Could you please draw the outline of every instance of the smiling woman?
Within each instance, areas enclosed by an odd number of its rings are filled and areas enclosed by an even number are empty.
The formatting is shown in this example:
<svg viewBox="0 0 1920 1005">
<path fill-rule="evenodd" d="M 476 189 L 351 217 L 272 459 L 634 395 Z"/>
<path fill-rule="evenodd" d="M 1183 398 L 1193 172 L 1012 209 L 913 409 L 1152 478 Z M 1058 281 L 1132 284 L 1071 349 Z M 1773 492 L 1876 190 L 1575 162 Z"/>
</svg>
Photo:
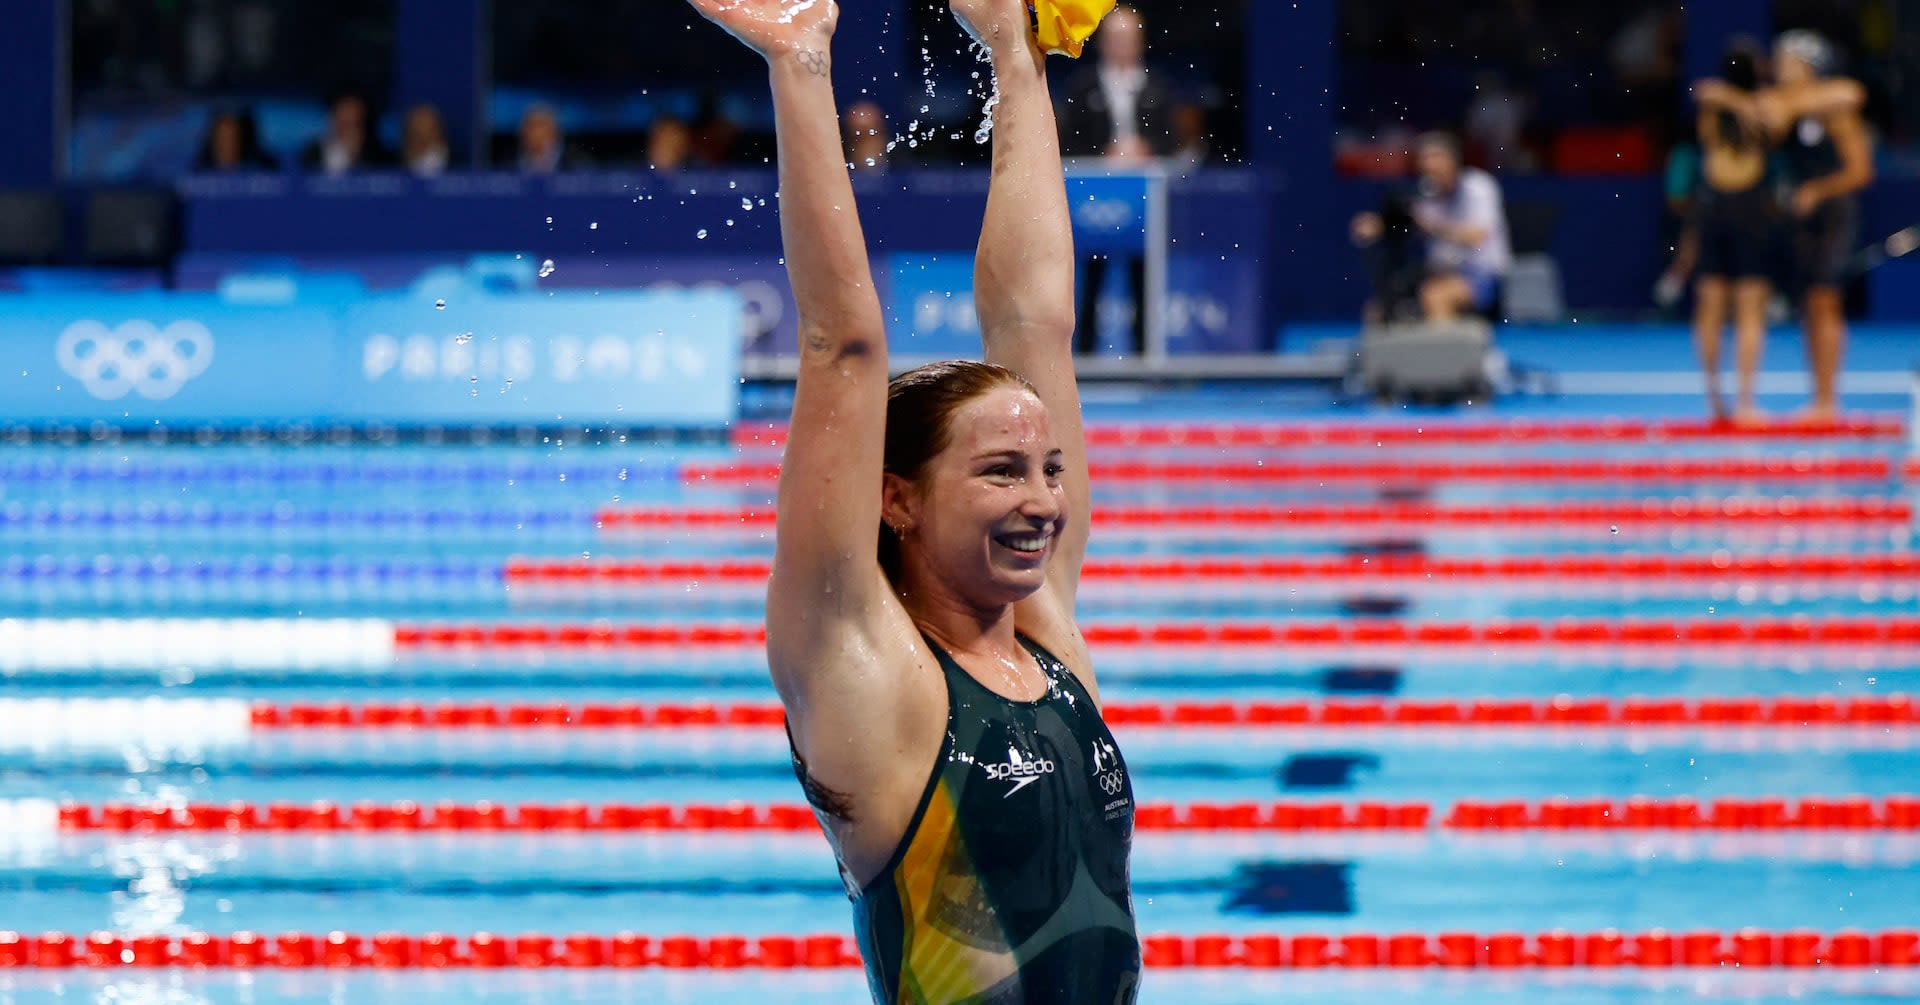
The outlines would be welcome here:
<svg viewBox="0 0 1920 1005">
<path fill-rule="evenodd" d="M 770 671 L 786 705 L 795 768 L 839 859 L 875 1001 L 1123 1004 L 1135 1000 L 1141 957 L 1128 885 L 1134 797 L 1124 761 L 1099 713 L 1090 656 L 1072 613 L 1087 542 L 1088 472 L 1072 353 L 1074 255 L 1064 180 L 1041 48 L 1025 0 L 954 0 L 954 15 L 991 56 L 998 95 L 991 186 L 974 272 L 986 363 L 948 361 L 888 380 L 886 338 L 836 123 L 829 50 L 838 12 L 827 2 L 692 0 L 699 10 L 768 59 L 776 119 L 783 241 L 801 324 L 802 358 L 779 489 L 776 552 L 766 605 Z"/>
</svg>

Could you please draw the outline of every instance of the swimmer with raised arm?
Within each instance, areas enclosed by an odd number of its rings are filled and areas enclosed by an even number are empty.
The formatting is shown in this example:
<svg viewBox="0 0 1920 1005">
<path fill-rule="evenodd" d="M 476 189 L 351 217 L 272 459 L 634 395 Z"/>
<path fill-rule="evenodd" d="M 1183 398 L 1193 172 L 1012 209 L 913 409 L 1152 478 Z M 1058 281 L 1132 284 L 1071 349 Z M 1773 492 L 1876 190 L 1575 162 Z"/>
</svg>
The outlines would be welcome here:
<svg viewBox="0 0 1920 1005">
<path fill-rule="evenodd" d="M 768 662 L 787 711 L 796 772 L 839 859 L 873 996 L 880 1004 L 1124 1005 L 1135 1000 L 1141 959 L 1128 884 L 1134 800 L 1126 765 L 1100 715 L 1089 652 L 1074 620 L 1074 600 L 1088 535 L 1088 473 L 1072 354 L 1074 261 L 1063 175 L 1041 51 L 1025 0 L 954 0 L 955 16 L 990 52 L 999 91 L 990 193 L 976 261 L 975 291 L 987 363 L 934 363 L 889 382 L 885 334 L 835 117 L 829 44 L 838 12 L 828 0 L 691 0 L 699 10 L 767 58 L 774 93 L 783 240 L 801 322 L 801 363 L 779 488 L 776 553 L 767 602 Z"/>
</svg>

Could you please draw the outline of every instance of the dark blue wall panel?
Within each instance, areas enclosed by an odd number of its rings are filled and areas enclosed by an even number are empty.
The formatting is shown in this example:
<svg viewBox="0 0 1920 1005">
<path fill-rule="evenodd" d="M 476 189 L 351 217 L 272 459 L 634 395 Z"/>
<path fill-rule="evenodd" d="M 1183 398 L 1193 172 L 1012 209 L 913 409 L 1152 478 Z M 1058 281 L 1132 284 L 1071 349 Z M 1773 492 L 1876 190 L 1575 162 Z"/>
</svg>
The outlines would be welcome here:
<svg viewBox="0 0 1920 1005">
<path fill-rule="evenodd" d="M 0 128 L 0 187 L 28 187 L 49 185 L 56 178 L 57 140 L 60 133 L 60 97 L 64 63 L 61 57 L 65 47 L 62 0 L 9 0 L 0 7 L 0 95 L 5 95 L 4 128 Z"/>
</svg>

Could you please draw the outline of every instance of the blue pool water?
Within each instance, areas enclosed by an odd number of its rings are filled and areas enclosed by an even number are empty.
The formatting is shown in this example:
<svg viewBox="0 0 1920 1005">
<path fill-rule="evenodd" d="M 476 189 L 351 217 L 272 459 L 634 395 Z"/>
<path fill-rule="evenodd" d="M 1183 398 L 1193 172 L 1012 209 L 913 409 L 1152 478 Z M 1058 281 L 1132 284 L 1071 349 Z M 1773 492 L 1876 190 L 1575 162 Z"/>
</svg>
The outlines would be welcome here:
<svg viewBox="0 0 1920 1005">
<path fill-rule="evenodd" d="M 715 444 L 504 442 L 493 446 L 72 444 L 11 447 L 0 465 L 0 619 L 369 618 L 398 623 L 751 623 L 761 611 L 753 582 L 589 588 L 511 581 L 510 560 L 766 559 L 769 529 L 599 528 L 600 509 L 765 507 L 767 485 L 686 483 L 683 466 L 767 461 L 768 451 Z M 0 831 L 0 930 L 694 933 L 756 935 L 849 931 L 850 917 L 829 853 L 817 834 L 114 834 Z M 1465 832 L 1439 828 L 1403 834 L 1140 833 L 1133 864 L 1142 932 L 1285 934 L 1896 928 L 1920 923 L 1920 832 Z M 465 731 L 65 729 L 36 734 L 18 717 L 0 740 L 0 801 L 195 802 L 794 803 L 800 796 L 777 728 Z M 1920 789 L 1920 727 L 1119 727 L 1142 802 L 1376 801 L 1546 800 L 1551 798 L 1897 796 Z M 1920 652 L 1847 646 L 1486 648 L 1419 645 L 1348 651 L 1322 647 L 1095 651 L 1108 702 L 1527 698 L 1881 696 L 1920 691 Z M 617 652 L 401 653 L 392 659 L 47 663 L 0 653 L 0 701 L 154 698 L 309 703 L 769 703 L 775 697 L 755 652 L 654 649 Z M 1340 621 L 1380 613 L 1415 622 L 1912 617 L 1920 584 L 1907 577 L 1192 582 L 1088 582 L 1083 623 Z M 0 1004 L 48 999 L 160 1002 L 523 1001 L 854 1002 L 865 994 L 859 973 L 41 971 L 0 969 Z M 1886 556 L 1909 552 L 1910 521 L 1602 526 L 1119 528 L 1096 533 L 1095 558 L 1424 556 Z M 1237 972 L 1151 971 L 1144 1003 L 1391 1002 L 1879 1001 L 1920 994 L 1913 971 Z M 1736 497 L 1918 501 L 1901 475 L 1901 440 L 1742 439 L 1641 443 L 1095 451 L 1098 460 L 1264 463 L 1803 458 L 1887 461 L 1885 478 L 1436 483 L 1412 498 L 1432 505 Z M 1298 481 L 1097 485 L 1101 505 L 1376 505 L 1380 485 Z M 1266 419 L 1240 396 L 1173 395 L 1091 406 L 1093 420 Z"/>
</svg>

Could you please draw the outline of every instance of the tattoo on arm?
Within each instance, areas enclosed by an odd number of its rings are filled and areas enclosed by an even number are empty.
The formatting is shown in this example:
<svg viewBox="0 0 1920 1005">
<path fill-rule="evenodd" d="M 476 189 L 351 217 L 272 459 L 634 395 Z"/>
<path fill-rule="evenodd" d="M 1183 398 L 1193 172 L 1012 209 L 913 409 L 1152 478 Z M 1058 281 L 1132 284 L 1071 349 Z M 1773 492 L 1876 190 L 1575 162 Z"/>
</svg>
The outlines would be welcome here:
<svg viewBox="0 0 1920 1005">
<path fill-rule="evenodd" d="M 825 51 L 809 50 L 803 50 L 796 55 L 802 66 L 815 76 L 827 76 L 830 70 L 830 64 L 828 55 Z"/>
</svg>

